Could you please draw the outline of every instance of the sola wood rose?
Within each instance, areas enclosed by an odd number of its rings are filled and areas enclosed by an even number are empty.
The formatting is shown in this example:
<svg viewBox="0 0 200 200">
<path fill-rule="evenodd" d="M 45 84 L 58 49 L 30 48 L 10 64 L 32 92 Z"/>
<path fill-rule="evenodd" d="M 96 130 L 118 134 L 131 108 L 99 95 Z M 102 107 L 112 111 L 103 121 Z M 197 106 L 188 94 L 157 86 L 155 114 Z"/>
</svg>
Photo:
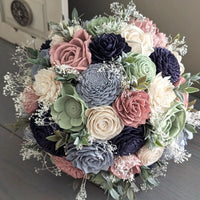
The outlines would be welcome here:
<svg viewBox="0 0 200 200">
<path fill-rule="evenodd" d="M 118 117 L 117 114 L 114 109 L 110 106 L 98 106 L 100 107 L 95 107 L 86 110 L 85 114 L 88 118 L 87 123 L 87 128 L 89 133 L 93 138 L 103 140 L 108 140 L 114 137 L 120 133 L 123 129 L 124 126 L 122 122 Z"/>
<path fill-rule="evenodd" d="M 129 126 L 136 128 L 141 125 L 146 123 L 146 119 L 149 119 L 151 110 L 150 109 L 149 97 L 147 93 L 143 91 L 124 91 L 121 96 L 118 97 L 113 104 L 113 107 L 116 111 L 119 116 L 122 120 L 124 124 L 124 125 Z"/>
<path fill-rule="evenodd" d="M 89 65 L 91 62 L 91 54 L 88 48 L 88 46 L 91 40 L 90 39 L 91 37 L 85 30 L 81 29 L 75 33 L 72 40 L 68 42 L 64 42 L 57 44 L 50 49 L 50 60 L 52 65 L 63 65 L 61 64 L 69 65 L 80 71 L 86 70 L 86 69 Z"/>
</svg>

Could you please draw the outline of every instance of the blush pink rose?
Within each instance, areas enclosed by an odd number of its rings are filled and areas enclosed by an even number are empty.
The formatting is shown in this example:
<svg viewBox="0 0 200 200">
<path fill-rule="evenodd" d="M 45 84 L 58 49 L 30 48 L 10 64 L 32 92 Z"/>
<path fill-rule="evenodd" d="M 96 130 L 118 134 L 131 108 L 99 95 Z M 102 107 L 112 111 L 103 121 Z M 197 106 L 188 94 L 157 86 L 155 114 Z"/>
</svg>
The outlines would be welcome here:
<svg viewBox="0 0 200 200">
<path fill-rule="evenodd" d="M 184 101 L 184 105 L 186 109 L 188 108 L 189 96 L 189 94 L 187 93 L 183 93 Z M 178 80 L 174 85 L 175 87 L 179 87 L 178 86 L 185 83 L 186 81 L 186 79 L 180 76 Z M 178 98 L 177 100 L 179 100 Z"/>
<path fill-rule="evenodd" d="M 129 179 L 134 178 L 134 175 L 141 172 L 140 167 L 141 165 L 142 167 L 142 163 L 141 162 L 136 155 L 132 154 L 134 155 L 124 156 L 120 157 L 120 156 L 115 158 L 114 161 L 114 165 L 110 167 L 110 169 L 109 170 L 116 176 L 121 179 Z"/>
<path fill-rule="evenodd" d="M 52 154 L 52 157 L 56 166 L 62 171 L 67 174 L 71 176 L 76 179 L 79 178 L 83 178 L 85 175 L 85 173 L 81 170 L 74 167 L 73 168 L 72 162 L 67 161 L 66 158 L 67 157 L 63 157 L 53 156 Z"/>
<path fill-rule="evenodd" d="M 22 102 L 24 110 L 26 113 L 31 114 L 38 108 L 38 101 L 36 101 L 40 98 L 35 94 L 35 92 L 32 86 L 29 86 L 25 88 L 22 94 Z"/>
<path fill-rule="evenodd" d="M 124 91 L 121 96 L 118 97 L 113 104 L 113 107 L 119 116 L 122 120 L 124 124 L 124 125 L 129 126 L 136 128 L 141 125 L 146 123 L 146 119 L 149 119 L 151 110 L 150 109 L 149 96 L 146 92 L 142 91 Z"/>
<path fill-rule="evenodd" d="M 158 27 L 157 29 L 156 24 L 152 23 L 154 22 L 152 21 L 147 18 L 144 20 L 140 20 L 138 19 L 134 21 L 135 20 L 131 20 L 131 23 L 133 23 L 138 27 L 144 31 L 146 33 L 151 33 L 153 37 L 153 41 L 154 47 L 160 47 L 165 48 L 167 44 L 167 39 L 165 34 L 164 33 L 160 33 Z"/>
<path fill-rule="evenodd" d="M 87 69 L 87 68 L 91 63 L 91 54 L 89 50 L 88 46 L 91 40 L 91 36 L 83 29 L 76 31 L 75 33 L 72 40 L 68 42 L 65 42 L 59 43 L 53 46 L 50 50 L 50 61 L 53 66 L 56 65 L 69 65 L 78 70 L 78 71 L 82 71 Z"/>
</svg>

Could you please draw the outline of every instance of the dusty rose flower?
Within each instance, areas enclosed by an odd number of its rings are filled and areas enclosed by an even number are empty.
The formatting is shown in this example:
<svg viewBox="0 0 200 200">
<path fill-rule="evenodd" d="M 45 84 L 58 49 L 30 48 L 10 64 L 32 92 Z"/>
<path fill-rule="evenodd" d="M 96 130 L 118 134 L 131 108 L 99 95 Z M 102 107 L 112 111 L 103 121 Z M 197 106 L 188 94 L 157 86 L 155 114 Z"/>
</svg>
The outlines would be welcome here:
<svg viewBox="0 0 200 200">
<path fill-rule="evenodd" d="M 147 18 L 144 20 L 140 20 L 138 19 L 134 21 L 133 19 L 131 22 L 132 23 L 133 23 L 138 27 L 144 31 L 146 33 L 151 33 L 153 37 L 153 43 L 154 47 L 164 47 L 162 48 L 166 47 L 167 43 L 167 39 L 165 34 L 164 33 L 160 33 L 158 27 L 157 29 L 156 24 L 152 23 L 154 22 L 152 21 Z"/>
<path fill-rule="evenodd" d="M 91 62 L 91 54 L 89 50 L 88 46 L 91 40 L 90 41 L 91 36 L 84 30 L 82 29 L 74 33 L 73 39 L 69 42 L 64 42 L 57 44 L 50 49 L 50 60 L 52 65 L 69 65 L 76 69 L 80 71 L 86 70 L 86 69 L 89 65 Z"/>
<path fill-rule="evenodd" d="M 47 103 L 53 104 L 59 95 L 61 91 L 62 84 L 60 81 L 56 81 L 55 79 L 57 76 L 57 75 L 52 68 L 49 69 L 48 70 L 44 69 L 40 70 L 35 76 L 35 81 L 33 84 L 33 89 L 35 90 L 35 94 L 39 96 L 38 102 Z"/>
<path fill-rule="evenodd" d="M 189 96 L 189 94 L 187 93 L 183 93 L 184 101 L 184 105 L 186 109 L 188 108 Z M 175 87 L 179 87 L 178 86 L 185 83 L 186 81 L 186 79 L 185 78 L 180 76 L 178 81 L 174 84 Z"/>
<path fill-rule="evenodd" d="M 52 157 L 56 166 L 62 171 L 67 174 L 71 176 L 76 179 L 79 178 L 83 178 L 85 175 L 83 171 L 74 167 L 73 168 L 72 162 L 67 161 L 66 158 L 67 157 L 63 157 L 53 156 L 52 154 Z"/>
<path fill-rule="evenodd" d="M 32 86 L 31 84 L 31 86 L 27 86 L 24 90 L 22 94 L 22 102 L 24 110 L 26 113 L 31 114 L 38 108 L 38 104 L 37 99 L 38 101 L 39 96 L 36 95 L 34 90 Z"/>
<path fill-rule="evenodd" d="M 113 108 L 115 109 L 119 116 L 122 120 L 126 126 L 130 126 L 136 128 L 141 125 L 146 123 L 146 119 L 149 119 L 151 110 L 150 109 L 149 97 L 147 93 L 143 91 L 124 91 L 121 96 L 118 97 L 113 104 Z"/>
<path fill-rule="evenodd" d="M 115 158 L 114 161 L 114 165 L 110 167 L 110 171 L 116 176 L 121 179 L 133 179 L 135 174 L 140 173 L 140 167 L 142 164 L 141 162 L 136 155 L 132 154 L 134 155 L 124 156 L 120 157 L 120 156 Z"/>
<path fill-rule="evenodd" d="M 152 149 L 151 149 L 146 145 L 144 145 L 137 153 L 138 158 L 141 160 L 143 166 L 149 166 L 158 161 L 161 157 L 163 153 L 164 149 L 164 147 L 155 147 Z"/>
</svg>

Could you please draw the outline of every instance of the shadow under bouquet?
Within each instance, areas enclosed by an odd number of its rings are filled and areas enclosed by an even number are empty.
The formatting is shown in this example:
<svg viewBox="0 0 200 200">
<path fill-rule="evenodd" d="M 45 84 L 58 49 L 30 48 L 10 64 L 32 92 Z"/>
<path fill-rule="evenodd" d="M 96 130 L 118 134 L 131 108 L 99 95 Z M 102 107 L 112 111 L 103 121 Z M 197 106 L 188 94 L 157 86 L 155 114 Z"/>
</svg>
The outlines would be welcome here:
<svg viewBox="0 0 200 200">
<path fill-rule="evenodd" d="M 173 38 L 162 33 L 151 20 L 145 17 L 136 10 L 135 4 L 131 1 L 126 7 L 120 3 L 114 2 L 109 6 L 113 15 L 107 16 L 98 16 L 88 21 L 84 21 L 79 18 L 78 12 L 74 9 L 71 20 L 63 21 L 59 23 L 51 23 L 52 31 L 49 39 L 38 49 L 24 46 L 18 47 L 13 58 L 15 65 L 19 66 L 19 71 L 13 74 L 9 73 L 5 74 L 5 81 L 4 94 L 12 97 L 14 101 L 18 120 L 14 128 L 24 127 L 24 139 L 20 153 L 24 160 L 35 158 L 42 162 L 42 168 L 35 171 L 46 169 L 58 176 L 62 171 L 75 178 L 83 180 L 80 191 L 77 195 L 76 200 L 84 200 L 87 196 L 85 185 L 87 180 L 94 183 L 103 189 L 116 200 L 127 198 L 131 200 L 135 198 L 135 193 L 141 190 L 148 190 L 158 185 L 158 176 L 165 176 L 169 159 L 181 164 L 191 156 L 185 149 L 188 139 L 192 139 L 195 128 L 199 126 L 199 113 L 194 108 L 195 101 L 189 102 L 189 94 L 199 90 L 191 85 L 199 82 L 200 78 L 199 74 L 193 75 L 184 72 L 184 66 L 181 61 L 182 57 L 187 53 L 187 46 L 184 39 L 178 35 Z"/>
</svg>

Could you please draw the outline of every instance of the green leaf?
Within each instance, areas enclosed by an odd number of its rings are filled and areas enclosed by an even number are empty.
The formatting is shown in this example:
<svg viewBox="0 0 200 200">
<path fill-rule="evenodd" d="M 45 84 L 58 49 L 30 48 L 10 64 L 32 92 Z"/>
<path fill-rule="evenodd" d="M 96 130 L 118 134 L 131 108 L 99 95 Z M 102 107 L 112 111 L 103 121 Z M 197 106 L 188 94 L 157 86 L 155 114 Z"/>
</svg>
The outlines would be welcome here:
<svg viewBox="0 0 200 200">
<path fill-rule="evenodd" d="M 130 188 L 128 188 L 127 193 L 127 198 L 130 200 L 134 200 L 136 196 L 135 195 L 134 191 Z"/>
<path fill-rule="evenodd" d="M 60 138 L 56 135 L 54 135 L 46 137 L 46 139 L 53 142 L 57 142 L 59 139 Z"/>
<path fill-rule="evenodd" d="M 194 93 L 199 92 L 199 89 L 194 87 L 189 87 L 185 89 L 185 92 L 190 93 Z"/>
<path fill-rule="evenodd" d="M 158 185 L 158 182 L 151 176 L 150 177 L 149 176 L 147 180 L 151 185 L 155 186 L 154 187 Z"/>
<path fill-rule="evenodd" d="M 66 141 L 63 139 L 57 141 L 55 146 L 55 150 L 59 150 L 58 149 L 66 144 Z"/>
<path fill-rule="evenodd" d="M 6 126 L 6 127 L 14 132 L 19 131 L 17 130 L 23 129 L 30 123 L 28 119 L 26 118 L 19 118 L 16 123 L 12 123 L 4 125 Z"/>
<path fill-rule="evenodd" d="M 175 93 L 178 98 L 183 102 L 184 102 L 184 97 L 182 92 L 175 90 L 174 91 Z"/>
<path fill-rule="evenodd" d="M 72 20 L 74 20 L 78 21 L 79 20 L 78 13 L 77 9 L 75 7 L 72 12 Z"/>
<path fill-rule="evenodd" d="M 79 141 L 80 141 L 79 137 L 76 137 L 75 142 L 74 140 L 74 145 L 79 145 Z"/>
<path fill-rule="evenodd" d="M 82 145 L 86 145 L 87 146 L 89 144 L 87 138 L 83 137 L 82 139 L 81 137 L 81 143 Z"/>
<path fill-rule="evenodd" d="M 195 128 L 193 125 L 189 124 L 186 123 L 185 125 L 185 129 L 192 133 L 197 133 L 197 132 Z"/>
<path fill-rule="evenodd" d="M 146 82 L 146 76 L 142 76 L 144 77 L 140 77 L 138 80 L 138 85 L 143 84 Z"/>
<path fill-rule="evenodd" d="M 29 47 L 25 47 L 26 52 L 27 50 L 28 57 L 32 59 L 36 59 L 38 56 L 39 51 L 36 49 L 34 49 Z"/>
<path fill-rule="evenodd" d="M 116 200 L 119 200 L 120 195 L 115 191 L 117 190 L 114 190 L 113 188 L 109 190 L 110 195 Z"/>
<path fill-rule="evenodd" d="M 197 100 L 196 99 L 194 100 L 190 102 L 189 101 L 188 107 L 190 107 L 194 105 L 195 105 L 195 104 Z"/>
</svg>

